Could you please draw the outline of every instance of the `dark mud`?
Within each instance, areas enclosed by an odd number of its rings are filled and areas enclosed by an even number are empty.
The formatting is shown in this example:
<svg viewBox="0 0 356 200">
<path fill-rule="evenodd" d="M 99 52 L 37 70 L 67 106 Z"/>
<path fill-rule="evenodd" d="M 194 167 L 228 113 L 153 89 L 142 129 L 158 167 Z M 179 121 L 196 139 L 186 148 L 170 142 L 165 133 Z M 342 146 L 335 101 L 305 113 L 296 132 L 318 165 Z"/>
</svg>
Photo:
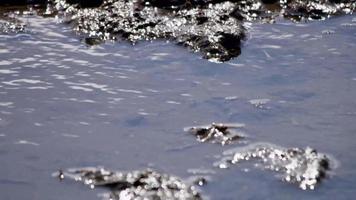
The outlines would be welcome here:
<svg viewBox="0 0 356 200">
<path fill-rule="evenodd" d="M 73 5 L 67 4 L 63 1 L 56 2 L 56 8 L 67 20 L 73 24 L 74 30 L 86 36 L 85 42 L 89 44 L 95 44 L 104 40 L 127 40 L 133 43 L 144 40 L 165 39 L 174 41 L 195 51 L 202 53 L 204 58 L 221 61 L 225 61 L 240 54 L 240 42 L 244 37 L 244 33 L 241 21 L 229 15 L 234 9 L 233 4 L 229 2 L 213 5 L 207 8 L 182 9 L 177 11 L 164 10 L 149 6 L 145 6 L 135 1 L 106 1 L 99 8 L 91 9 L 83 9 L 77 4 Z"/>
<path fill-rule="evenodd" d="M 245 38 L 246 33 L 242 21 L 253 21 L 257 20 L 271 23 L 276 19 L 282 16 L 295 21 L 322 20 L 334 15 L 347 14 L 352 13 L 356 7 L 356 3 L 352 1 L 272 1 L 261 1 L 257 0 L 241 1 L 211 0 L 128 0 L 124 1 L 108 0 L 83 1 L 79 0 L 54 0 L 52 1 L 26 1 L 30 4 L 47 4 L 47 8 L 54 6 L 55 10 L 51 9 L 52 15 L 56 14 L 67 23 L 71 23 L 76 32 L 83 35 L 85 42 L 90 45 L 95 45 L 107 40 L 125 40 L 135 43 L 139 41 L 161 39 L 172 40 L 181 45 L 189 47 L 193 51 L 201 53 L 204 58 L 219 62 L 229 60 L 241 54 L 241 43 Z M 27 3 L 20 2 L 14 1 L 14 5 Z M 6 1 L 3 5 L 10 4 Z"/>
<path fill-rule="evenodd" d="M 71 22 L 77 32 L 86 35 L 85 41 L 90 45 L 100 43 L 100 41 L 122 39 L 127 40 L 134 43 L 138 41 L 145 40 L 163 39 L 172 40 L 184 46 L 187 46 L 194 51 L 202 53 L 203 57 L 215 61 L 226 61 L 238 56 L 241 52 L 241 42 L 245 37 L 245 31 L 243 27 L 243 21 L 247 21 L 260 20 L 270 22 L 281 16 L 297 21 L 316 20 L 322 20 L 334 15 L 351 13 L 355 10 L 356 4 L 354 1 L 258 1 L 254 0 L 246 1 L 204 0 L 171 0 L 167 1 L 161 0 L 131 0 L 127 1 L 105 0 L 98 8 L 88 9 L 83 7 L 81 2 L 74 1 L 74 4 L 64 0 L 55 0 L 55 6 L 58 11 L 68 19 L 67 22 Z"/>
<path fill-rule="evenodd" d="M 198 191 L 192 186 L 185 184 L 180 178 L 166 174 L 161 174 L 151 170 L 124 172 L 109 171 L 102 168 L 80 168 L 76 169 L 70 169 L 66 172 L 60 171 L 53 176 L 57 176 L 61 180 L 68 178 L 81 182 L 93 189 L 96 187 L 103 187 L 109 189 L 111 192 L 102 194 L 103 199 L 113 200 L 132 199 L 138 199 L 161 200 L 169 199 L 176 200 L 201 200 L 202 198 Z M 198 181 L 199 184 L 203 182 L 203 179 Z"/>
<path fill-rule="evenodd" d="M 255 144 L 252 144 L 248 146 L 236 149 L 229 150 L 224 152 L 225 158 L 220 162 L 216 164 L 221 168 L 227 168 L 230 164 L 239 165 L 241 162 L 248 161 L 255 163 L 255 166 L 274 171 L 281 174 L 283 180 L 287 182 L 297 184 L 301 189 L 305 190 L 309 189 L 313 190 L 327 175 L 332 166 L 335 166 L 335 161 L 323 154 L 318 152 L 314 149 L 308 147 L 304 149 L 294 148 L 285 148 L 266 143 L 259 143 Z"/>
<path fill-rule="evenodd" d="M 232 129 L 242 128 L 245 126 L 242 124 L 230 124 L 212 123 L 211 125 L 207 126 L 195 127 L 191 127 L 185 128 L 185 131 L 190 133 L 194 135 L 197 139 L 197 140 L 201 142 L 205 142 L 218 143 L 222 145 L 232 144 L 236 141 L 243 139 L 245 137 L 240 133 L 235 131 Z"/>
</svg>

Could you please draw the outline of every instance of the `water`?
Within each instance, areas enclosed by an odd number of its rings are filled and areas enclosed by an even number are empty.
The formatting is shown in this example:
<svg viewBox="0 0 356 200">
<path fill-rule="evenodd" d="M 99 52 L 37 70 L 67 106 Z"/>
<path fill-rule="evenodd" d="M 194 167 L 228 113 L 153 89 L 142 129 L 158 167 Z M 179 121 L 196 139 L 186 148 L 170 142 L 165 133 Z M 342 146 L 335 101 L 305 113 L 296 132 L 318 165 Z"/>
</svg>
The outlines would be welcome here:
<svg viewBox="0 0 356 200">
<path fill-rule="evenodd" d="M 0 160 L 0 189 L 1 199 L 97 199 L 98 191 L 70 182 L 63 184 L 50 175 L 55 171 L 62 168 L 89 166 L 104 166 L 109 169 L 120 170 L 133 170 L 151 168 L 187 179 L 193 175 L 192 171 L 208 171 L 209 183 L 200 189 L 204 195 L 214 199 L 306 199 L 351 199 L 356 193 L 356 155 L 352 152 L 356 151 L 356 67 L 356 16 L 334 17 L 328 21 L 297 24 L 287 21 L 279 21 L 275 24 L 249 24 L 248 39 L 244 44 L 241 57 L 225 63 L 211 63 L 186 49 L 164 41 L 142 42 L 134 46 L 126 43 L 108 43 L 88 48 L 66 25 L 58 24 L 53 18 L 27 17 L 23 19 L 30 31 L 20 34 L 0 34 Z M 258 170 L 248 163 L 225 170 L 214 167 L 213 163 L 219 160 L 224 150 L 244 144 L 225 146 L 197 142 L 195 137 L 185 132 L 183 127 L 204 125 L 212 122 L 244 123 L 247 142 L 267 142 L 286 147 L 312 147 L 335 158 L 339 165 L 325 181 L 314 191 L 303 191 L 294 185 L 281 182 L 273 172 Z"/>
</svg>

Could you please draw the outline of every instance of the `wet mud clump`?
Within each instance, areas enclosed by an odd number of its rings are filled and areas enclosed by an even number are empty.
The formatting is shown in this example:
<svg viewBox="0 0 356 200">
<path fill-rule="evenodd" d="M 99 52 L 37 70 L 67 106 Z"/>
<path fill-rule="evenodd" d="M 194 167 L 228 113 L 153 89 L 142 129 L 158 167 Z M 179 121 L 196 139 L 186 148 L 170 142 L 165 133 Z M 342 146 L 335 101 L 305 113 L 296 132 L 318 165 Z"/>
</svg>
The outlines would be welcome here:
<svg viewBox="0 0 356 200">
<path fill-rule="evenodd" d="M 280 173 L 282 176 L 284 181 L 297 184 L 302 190 L 313 189 L 326 177 L 328 172 L 333 164 L 331 159 L 313 149 L 308 147 L 304 149 L 294 148 L 283 148 L 270 144 L 260 143 L 258 144 L 253 144 L 246 147 L 226 151 L 225 153 L 226 157 L 219 163 L 217 163 L 219 167 L 226 168 L 232 164 L 238 165 L 242 162 L 248 161 L 253 162 L 264 169 L 268 169 Z"/>
<path fill-rule="evenodd" d="M 62 11 L 63 19 L 73 24 L 76 32 L 86 35 L 86 42 L 90 44 L 105 40 L 127 40 L 133 43 L 143 40 L 165 39 L 172 40 L 197 52 L 201 52 L 204 58 L 219 61 L 225 61 L 240 54 L 240 42 L 244 37 L 244 32 L 242 26 L 242 22 L 238 19 L 230 15 L 234 8 L 233 3 L 227 2 L 217 4 L 204 8 L 196 8 L 176 10 L 175 11 L 149 6 L 145 6 L 145 2 L 135 1 L 128 1 L 106 0 L 99 8 L 86 9 L 82 9 L 79 4 L 69 4 L 64 1 L 56 1 L 56 6 L 57 10 Z"/>
<path fill-rule="evenodd" d="M 298 21 L 307 20 L 322 20 L 330 17 L 334 15 L 349 14 L 353 13 L 356 8 L 356 2 L 353 0 L 306 0 L 308 1 L 300 0 L 289 1 L 281 1 L 282 13 L 284 17 Z"/>
<path fill-rule="evenodd" d="M 243 138 L 243 134 L 238 134 L 237 132 L 232 130 L 233 129 L 241 128 L 244 126 L 241 124 L 225 124 L 217 123 L 219 124 L 212 123 L 212 124 L 208 126 L 194 127 L 189 127 L 184 129 L 185 131 L 190 133 L 196 136 L 197 140 L 201 142 L 205 142 L 218 143 L 222 145 L 232 144 L 235 141 L 239 140 Z"/>
<path fill-rule="evenodd" d="M 18 0 L 12 1 L 7 0 L 0 2 L 0 6 L 9 5 L 38 4 L 56 8 L 52 11 L 62 20 L 73 25 L 75 31 L 83 36 L 86 43 L 90 45 L 98 44 L 107 40 L 125 40 L 134 43 L 145 40 L 166 39 L 187 47 L 196 52 L 200 52 L 206 59 L 219 62 L 227 61 L 241 54 L 241 42 L 245 39 L 246 32 L 243 26 L 243 22 L 257 20 L 272 23 L 276 18 L 283 17 L 297 21 L 320 20 L 336 15 L 352 13 L 356 7 L 356 2 L 352 0 L 308 0 L 304 1 L 298 0 L 254 0 L 238 1 L 216 0 Z"/>
<path fill-rule="evenodd" d="M 187 184 L 177 177 L 166 174 L 161 174 L 157 172 L 150 170 L 126 172 L 107 171 L 107 170 L 100 168 L 80 168 L 76 169 L 70 169 L 64 172 L 60 171 L 54 174 L 56 176 L 62 180 L 67 178 L 84 183 L 92 188 L 99 187 L 109 188 L 110 192 L 101 195 L 103 199 L 120 200 L 138 199 L 157 200 L 164 200 L 168 199 L 177 200 L 200 200 L 202 199 L 198 191 L 194 187 Z"/>
<path fill-rule="evenodd" d="M 21 13 L 23 12 L 18 9 L 11 8 L 7 7 L 2 9 L 0 6 L 0 34 L 14 34 L 27 32 L 26 28 L 26 24 L 19 20 L 18 18 Z"/>
<path fill-rule="evenodd" d="M 333 0 L 325 1 L 310 0 L 306 1 L 278 1 L 256 0 L 238 1 L 216 0 L 124 0 L 126 1 L 112 0 L 94 1 L 92 5 L 83 5 L 87 1 L 73 0 L 54 0 L 55 7 L 63 18 L 74 25 L 74 29 L 79 33 L 84 34 L 85 40 L 88 44 L 96 44 L 106 40 L 127 40 L 134 43 L 138 41 L 145 40 L 163 39 L 172 40 L 195 51 L 203 54 L 203 57 L 215 61 L 226 61 L 238 56 L 241 52 L 241 42 L 245 37 L 245 30 L 243 27 L 243 21 L 263 20 L 261 21 L 273 22 L 275 18 L 282 16 L 296 21 L 315 20 L 325 19 L 333 15 L 352 13 L 356 7 L 355 1 L 337 1 Z"/>
<path fill-rule="evenodd" d="M 25 27 L 27 27 L 23 24 L 14 22 L 7 21 L 0 19 L 0 35 L 1 33 L 8 34 L 14 34 L 21 33 L 25 32 Z"/>
</svg>

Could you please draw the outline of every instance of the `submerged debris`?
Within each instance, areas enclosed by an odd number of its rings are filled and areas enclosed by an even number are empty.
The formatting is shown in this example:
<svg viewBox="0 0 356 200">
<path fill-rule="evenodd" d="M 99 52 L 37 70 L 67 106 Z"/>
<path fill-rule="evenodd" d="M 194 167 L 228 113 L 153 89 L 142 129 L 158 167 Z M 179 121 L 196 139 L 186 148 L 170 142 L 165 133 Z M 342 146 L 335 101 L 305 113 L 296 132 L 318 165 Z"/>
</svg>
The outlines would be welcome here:
<svg viewBox="0 0 356 200">
<path fill-rule="evenodd" d="M 251 161 L 261 163 L 264 168 L 281 173 L 284 181 L 297 184 L 301 188 L 304 190 L 309 189 L 314 189 L 319 182 L 327 176 L 327 172 L 330 170 L 331 164 L 331 159 L 313 149 L 308 147 L 304 149 L 294 148 L 288 149 L 265 143 L 257 143 L 259 144 L 254 144 L 238 149 L 229 150 L 224 153 L 227 157 L 222 160 L 218 165 L 225 169 L 231 164 L 235 164 L 237 165 L 241 162 L 246 161 Z"/>
<path fill-rule="evenodd" d="M 238 140 L 244 137 L 243 136 L 231 130 L 231 129 L 236 128 L 241 128 L 245 126 L 242 124 L 225 124 L 217 123 L 219 124 L 212 123 L 210 126 L 192 127 L 185 128 L 185 131 L 189 132 L 196 136 L 198 141 L 202 142 L 206 142 L 210 141 L 213 143 L 219 143 L 222 145 L 230 144 L 237 140 Z"/>
<path fill-rule="evenodd" d="M 102 168 L 80 168 L 76 169 L 70 169 L 65 172 L 61 171 L 53 175 L 60 178 L 60 180 L 67 178 L 82 182 L 91 188 L 100 187 L 104 187 L 110 189 L 110 192 L 102 195 L 103 199 L 118 200 L 131 200 L 136 199 L 159 200 L 164 200 L 168 199 L 177 200 L 200 200 L 202 199 L 198 191 L 192 186 L 185 184 L 182 180 L 177 177 L 166 174 L 161 174 L 151 170 L 124 172 L 118 172 L 108 171 Z"/>
</svg>

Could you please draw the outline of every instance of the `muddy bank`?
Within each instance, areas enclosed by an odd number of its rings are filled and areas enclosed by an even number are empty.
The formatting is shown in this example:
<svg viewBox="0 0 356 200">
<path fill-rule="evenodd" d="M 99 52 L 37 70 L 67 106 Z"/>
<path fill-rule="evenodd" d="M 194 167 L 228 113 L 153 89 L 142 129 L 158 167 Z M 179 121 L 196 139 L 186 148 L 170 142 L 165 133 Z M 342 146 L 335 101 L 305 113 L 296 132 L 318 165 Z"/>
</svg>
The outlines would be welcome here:
<svg viewBox="0 0 356 200">
<path fill-rule="evenodd" d="M 160 39 L 172 40 L 177 43 L 190 48 L 191 50 L 202 53 L 204 58 L 221 61 L 225 61 L 240 54 L 240 42 L 244 37 L 244 33 L 241 20 L 227 14 L 233 11 L 233 4 L 229 2 L 218 4 L 205 8 L 199 8 L 183 9 L 175 11 L 160 9 L 150 6 L 145 6 L 141 3 L 134 1 L 105 1 L 99 8 L 91 9 L 82 9 L 80 5 L 76 4 L 73 5 L 67 4 L 63 1 L 56 2 L 56 9 L 62 12 L 63 18 L 74 26 L 74 30 L 87 36 L 85 41 L 90 44 L 93 44 L 103 40 L 127 40 L 133 43 L 138 41 Z"/>
<path fill-rule="evenodd" d="M 322 20 L 332 16 L 352 13 L 356 7 L 356 3 L 352 1 L 318 1 L 314 0 L 304 1 L 262 1 L 258 0 L 240 1 L 212 0 L 129 0 L 125 1 L 113 0 L 95 0 L 91 1 L 73 0 L 53 0 L 49 1 L 39 0 L 5 1 L 1 5 L 47 4 L 47 9 L 53 15 L 57 14 L 65 22 L 71 24 L 76 32 L 84 37 L 84 41 L 91 46 L 107 40 L 124 40 L 134 43 L 139 41 L 161 39 L 174 41 L 176 43 L 187 47 L 193 51 L 201 53 L 204 58 L 219 62 L 227 61 L 241 54 L 241 45 L 247 33 L 242 23 L 246 21 L 261 21 L 271 23 L 276 19 L 283 17 L 296 21 Z"/>
<path fill-rule="evenodd" d="M 63 0 L 55 0 L 55 7 L 74 25 L 74 30 L 87 36 L 85 41 L 89 44 L 95 44 L 104 40 L 112 40 L 123 39 L 134 43 L 138 41 L 145 40 L 163 39 L 172 40 L 197 52 L 202 53 L 204 58 L 216 61 L 227 61 L 241 54 L 241 42 L 245 37 L 245 30 L 243 27 L 243 21 L 253 21 L 257 20 L 271 23 L 280 16 L 297 21 L 322 20 L 334 15 L 345 14 L 352 13 L 356 6 L 354 1 L 244 1 L 233 1 L 233 2 L 221 0 L 216 1 L 212 0 L 179 0 L 163 1 L 157 0 L 125 1 L 105 0 L 98 8 L 90 9 L 83 9 L 84 5 L 81 2 L 69 3 Z"/>
</svg>

